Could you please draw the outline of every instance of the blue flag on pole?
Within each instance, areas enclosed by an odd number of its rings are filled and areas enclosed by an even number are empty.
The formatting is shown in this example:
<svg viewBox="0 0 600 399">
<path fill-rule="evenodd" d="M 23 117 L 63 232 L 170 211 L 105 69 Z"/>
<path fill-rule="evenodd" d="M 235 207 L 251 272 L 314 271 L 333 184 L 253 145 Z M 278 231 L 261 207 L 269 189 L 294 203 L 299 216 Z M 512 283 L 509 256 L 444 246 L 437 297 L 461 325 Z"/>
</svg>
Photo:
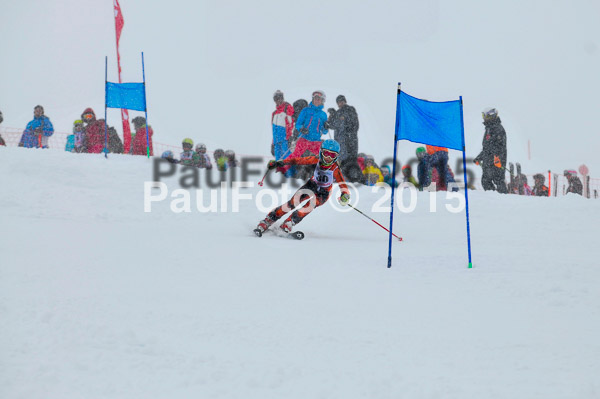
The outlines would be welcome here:
<svg viewBox="0 0 600 399">
<path fill-rule="evenodd" d="M 146 111 L 146 103 L 144 83 L 118 83 L 106 82 L 106 106 L 109 108 L 117 108 L 141 111 Z"/>
<path fill-rule="evenodd" d="M 462 131 L 461 104 L 459 100 L 444 102 L 432 102 L 416 98 L 400 91 L 397 99 L 396 122 L 396 140 L 408 140 L 412 142 L 444 147 L 461 151 L 463 150 Z"/>
</svg>

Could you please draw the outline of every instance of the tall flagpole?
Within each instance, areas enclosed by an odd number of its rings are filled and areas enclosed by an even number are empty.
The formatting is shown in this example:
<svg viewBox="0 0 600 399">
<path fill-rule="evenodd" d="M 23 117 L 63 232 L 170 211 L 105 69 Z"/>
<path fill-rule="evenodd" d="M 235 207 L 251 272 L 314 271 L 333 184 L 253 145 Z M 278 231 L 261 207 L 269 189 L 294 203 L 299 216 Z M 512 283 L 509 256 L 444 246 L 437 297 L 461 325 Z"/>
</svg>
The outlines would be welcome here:
<svg viewBox="0 0 600 399">
<path fill-rule="evenodd" d="M 146 88 L 145 73 L 144 58 L 144 54 L 143 52 L 141 53 L 142 61 L 143 76 L 144 94 L 144 106 L 146 122 L 146 127 L 147 149 L 147 156 L 149 159 L 150 155 L 149 137 L 148 126 L 147 106 L 146 95 Z"/>
<path fill-rule="evenodd" d="M 391 269 L 392 261 L 392 240 L 393 222 L 394 200 L 394 195 L 396 180 L 396 167 L 397 145 L 397 132 L 399 128 L 400 118 L 400 113 L 397 108 L 396 118 L 396 122 L 394 134 L 394 152 L 392 172 L 392 185 L 390 209 L 391 209 L 390 216 L 389 241 L 388 259 L 388 263 L 387 267 Z M 401 92 L 401 84 L 399 81 L 397 89 L 397 107 L 400 107 L 399 99 L 398 97 Z"/>
<path fill-rule="evenodd" d="M 105 126 L 105 144 L 104 148 L 105 158 L 107 158 L 108 149 L 107 144 L 107 100 L 106 96 L 107 80 L 107 56 L 105 56 L 105 120 L 104 118 Z"/>
<path fill-rule="evenodd" d="M 467 228 L 468 250 L 468 259 L 469 261 L 468 268 L 472 268 L 471 246 L 470 231 L 469 211 L 468 192 L 467 170 L 466 165 L 466 151 L 464 129 L 463 109 L 463 105 L 462 96 L 460 96 L 460 110 L 461 126 L 463 154 L 463 168 L 465 187 L 464 187 L 466 206 L 466 222 Z"/>
</svg>

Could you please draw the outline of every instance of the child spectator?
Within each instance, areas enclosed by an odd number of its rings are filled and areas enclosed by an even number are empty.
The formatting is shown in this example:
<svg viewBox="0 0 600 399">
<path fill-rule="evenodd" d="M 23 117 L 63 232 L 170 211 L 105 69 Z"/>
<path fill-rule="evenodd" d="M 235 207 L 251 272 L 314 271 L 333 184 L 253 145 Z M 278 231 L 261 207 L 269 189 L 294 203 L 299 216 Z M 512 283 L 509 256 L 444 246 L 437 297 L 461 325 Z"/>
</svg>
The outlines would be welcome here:
<svg viewBox="0 0 600 399">
<path fill-rule="evenodd" d="M 221 149 L 216 149 L 213 154 L 217 168 L 219 171 L 223 171 L 227 170 L 227 157 L 225 156 L 225 152 Z"/>
<path fill-rule="evenodd" d="M 235 156 L 235 152 L 232 150 L 228 150 L 225 152 L 225 156 L 227 159 L 227 166 L 231 168 L 233 167 L 237 167 L 239 164 L 239 163 Z"/>
<path fill-rule="evenodd" d="M 174 164 L 180 163 L 180 161 L 174 158 L 173 152 L 169 150 L 163 152 L 161 157 L 171 163 L 176 163 Z"/>
<path fill-rule="evenodd" d="M 381 170 L 384 179 L 384 183 L 385 183 L 391 186 L 393 181 L 390 167 L 387 165 L 385 165 L 379 169 Z M 399 185 L 399 183 L 397 180 L 395 184 L 396 189 Z"/>
<path fill-rule="evenodd" d="M 410 165 L 406 165 L 402 167 L 403 183 L 411 183 L 418 189 L 420 188 L 419 184 L 415 178 L 412 174 L 412 169 Z M 388 169 L 389 171 L 389 166 Z"/>
<path fill-rule="evenodd" d="M 365 176 L 365 184 L 371 186 L 372 186 L 378 183 L 382 183 L 384 180 L 383 175 L 380 170 L 375 164 L 373 157 L 369 155 L 365 159 L 365 167 L 363 171 L 363 175 Z"/>
<path fill-rule="evenodd" d="M 534 175 L 534 186 L 532 190 L 532 195 L 537 196 L 543 196 L 547 197 L 548 195 L 548 187 L 544 185 L 545 181 L 545 178 L 543 174 L 539 174 Z"/>
<path fill-rule="evenodd" d="M 212 166 L 209 155 L 207 153 L 207 148 L 205 144 L 200 143 L 196 145 L 195 150 L 198 157 L 198 162 L 197 166 L 200 168 L 212 169 Z"/>
<path fill-rule="evenodd" d="M 197 166 L 199 157 L 193 149 L 193 140 L 189 138 L 185 138 L 182 142 L 183 151 L 180 155 L 180 163 L 185 166 Z"/>
</svg>

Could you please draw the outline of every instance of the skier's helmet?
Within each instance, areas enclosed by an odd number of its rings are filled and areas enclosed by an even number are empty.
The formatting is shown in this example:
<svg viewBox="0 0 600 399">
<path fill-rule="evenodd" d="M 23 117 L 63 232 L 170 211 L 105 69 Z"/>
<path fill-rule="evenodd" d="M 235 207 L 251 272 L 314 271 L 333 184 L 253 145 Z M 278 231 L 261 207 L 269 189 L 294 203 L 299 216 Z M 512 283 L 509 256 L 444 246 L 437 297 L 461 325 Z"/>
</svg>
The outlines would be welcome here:
<svg viewBox="0 0 600 399">
<path fill-rule="evenodd" d="M 412 169 L 410 165 L 404 165 L 401 170 L 404 176 L 410 176 L 412 173 Z"/>
<path fill-rule="evenodd" d="M 227 150 L 226 152 L 225 150 L 225 155 L 228 159 L 232 160 L 235 159 L 235 152 L 232 150 Z"/>
<path fill-rule="evenodd" d="M 205 144 L 201 143 L 198 143 L 195 148 L 195 151 L 199 153 L 206 153 L 207 148 Z"/>
<path fill-rule="evenodd" d="M 339 155 L 340 150 L 340 146 L 338 142 L 330 139 L 323 142 L 320 148 L 319 154 L 319 158 L 321 165 L 328 166 L 332 165 L 337 159 Z"/>
<path fill-rule="evenodd" d="M 325 93 L 321 90 L 317 90 L 312 93 L 312 97 L 313 99 L 317 98 L 321 98 L 323 102 L 323 104 L 326 100 L 326 96 Z"/>
<path fill-rule="evenodd" d="M 189 138 L 185 138 L 184 140 L 183 138 L 182 145 L 184 147 L 189 146 L 190 149 L 193 148 L 193 140 Z"/>
<path fill-rule="evenodd" d="M 497 109 L 489 107 L 487 108 L 485 108 L 482 112 L 482 116 L 485 121 L 490 120 L 495 118 L 498 116 L 498 112 Z"/>
<path fill-rule="evenodd" d="M 173 154 L 173 152 L 169 150 L 163 152 L 161 158 L 166 159 L 170 159 L 174 157 Z"/>
<path fill-rule="evenodd" d="M 426 151 L 425 147 L 418 147 L 416 150 L 416 155 L 419 160 L 420 160 L 426 155 Z"/>
</svg>

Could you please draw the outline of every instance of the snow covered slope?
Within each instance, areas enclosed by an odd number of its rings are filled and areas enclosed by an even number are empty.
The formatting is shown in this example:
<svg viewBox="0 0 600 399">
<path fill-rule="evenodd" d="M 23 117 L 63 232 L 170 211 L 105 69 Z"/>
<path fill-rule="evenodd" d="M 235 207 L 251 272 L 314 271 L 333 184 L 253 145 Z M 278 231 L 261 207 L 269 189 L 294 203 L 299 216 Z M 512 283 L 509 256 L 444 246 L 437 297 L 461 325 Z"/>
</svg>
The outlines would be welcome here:
<svg viewBox="0 0 600 399">
<path fill-rule="evenodd" d="M 448 213 L 444 206 L 458 201 L 437 197 L 437 213 L 431 213 L 430 193 L 420 193 L 414 213 L 396 213 L 395 231 L 405 242 L 394 244 L 394 267 L 387 269 L 387 233 L 356 212 L 340 213 L 325 205 L 296 226 L 308 235 L 302 242 L 266 235 L 258 240 L 250 231 L 264 215 L 251 200 L 240 202 L 240 212 L 206 213 L 172 213 L 169 201 L 152 204 L 152 213 L 144 212 L 144 182 L 152 179 L 152 162 L 141 157 L 102 156 L 0 147 L 0 398 L 473 398 L 596 398 L 600 396 L 600 307 L 598 229 L 599 203 L 578 197 L 534 198 L 470 192 L 474 268 L 468 270 L 464 213 Z M 357 207 L 385 224 L 388 215 L 369 211 L 384 192 L 361 188 Z M 178 188 L 176 177 L 166 181 L 170 192 Z M 243 192 L 257 195 L 256 187 Z"/>
</svg>

